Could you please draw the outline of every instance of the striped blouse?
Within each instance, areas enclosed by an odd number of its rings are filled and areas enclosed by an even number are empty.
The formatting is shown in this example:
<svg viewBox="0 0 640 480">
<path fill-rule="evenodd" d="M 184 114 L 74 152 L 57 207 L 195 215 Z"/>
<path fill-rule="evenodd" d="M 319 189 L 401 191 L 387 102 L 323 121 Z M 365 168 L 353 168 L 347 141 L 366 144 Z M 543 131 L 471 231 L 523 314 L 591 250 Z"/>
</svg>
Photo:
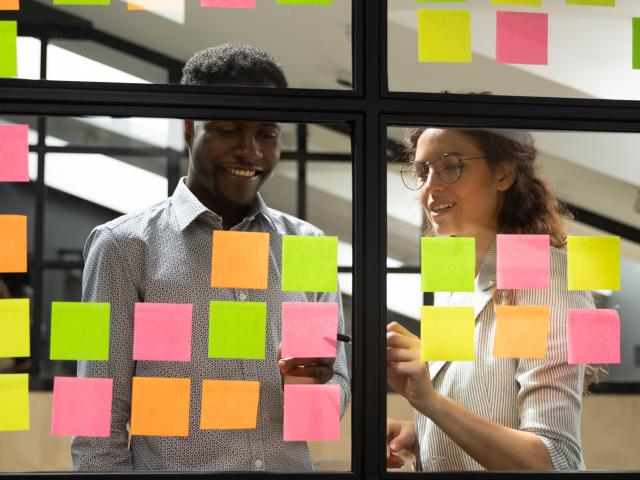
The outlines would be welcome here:
<svg viewBox="0 0 640 480">
<path fill-rule="evenodd" d="M 515 305 L 550 306 L 550 320 L 546 359 L 518 359 L 494 358 L 492 353 L 496 321 L 494 303 L 492 299 L 496 283 L 496 247 L 494 243 L 483 260 L 475 285 L 475 292 L 435 293 L 435 306 L 473 306 L 475 311 L 475 362 L 429 362 L 432 383 L 437 391 L 490 421 L 512 428 L 533 433 L 539 437 L 546 447 L 555 470 L 568 470 L 585 469 L 580 442 L 581 399 L 585 366 L 567 364 L 566 323 L 567 310 L 595 308 L 589 292 L 567 290 L 566 252 L 551 247 L 551 288 L 547 290 L 516 290 Z M 472 458 L 427 417 L 415 411 L 414 419 L 417 439 L 416 450 L 416 469 L 427 471 L 484 470 L 484 468 Z"/>
</svg>

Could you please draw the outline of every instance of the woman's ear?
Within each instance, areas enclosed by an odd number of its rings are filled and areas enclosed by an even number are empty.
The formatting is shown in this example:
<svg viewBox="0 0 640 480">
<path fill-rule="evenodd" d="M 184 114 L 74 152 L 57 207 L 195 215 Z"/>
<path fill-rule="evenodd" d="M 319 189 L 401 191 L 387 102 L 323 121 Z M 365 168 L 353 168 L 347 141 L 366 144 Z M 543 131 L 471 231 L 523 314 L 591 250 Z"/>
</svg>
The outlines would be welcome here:
<svg viewBox="0 0 640 480">
<path fill-rule="evenodd" d="M 501 161 L 496 170 L 496 175 L 497 187 L 498 191 L 506 191 L 512 186 L 515 181 L 515 170 L 513 162 L 505 161 Z"/>
</svg>

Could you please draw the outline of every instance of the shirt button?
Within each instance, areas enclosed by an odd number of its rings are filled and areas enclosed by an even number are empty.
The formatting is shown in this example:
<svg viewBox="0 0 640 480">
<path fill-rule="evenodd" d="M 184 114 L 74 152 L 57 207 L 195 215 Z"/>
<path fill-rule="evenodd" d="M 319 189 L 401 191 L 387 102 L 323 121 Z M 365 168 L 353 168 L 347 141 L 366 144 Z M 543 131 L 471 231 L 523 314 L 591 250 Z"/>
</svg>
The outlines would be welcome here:
<svg viewBox="0 0 640 480">
<path fill-rule="evenodd" d="M 262 468 L 264 464 L 264 462 L 260 459 L 259 459 L 254 462 L 256 468 Z"/>
<path fill-rule="evenodd" d="M 240 300 L 244 301 L 245 300 L 247 299 L 247 295 L 244 293 L 240 293 L 239 296 Z"/>
</svg>

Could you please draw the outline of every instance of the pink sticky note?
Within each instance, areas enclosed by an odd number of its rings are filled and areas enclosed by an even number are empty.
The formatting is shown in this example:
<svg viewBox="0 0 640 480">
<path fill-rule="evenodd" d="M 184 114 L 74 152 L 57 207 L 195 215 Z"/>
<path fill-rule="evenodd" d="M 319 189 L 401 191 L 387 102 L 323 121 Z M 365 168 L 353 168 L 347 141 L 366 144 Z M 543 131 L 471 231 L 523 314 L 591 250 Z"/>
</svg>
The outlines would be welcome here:
<svg viewBox="0 0 640 480">
<path fill-rule="evenodd" d="M 201 0 L 201 7 L 206 8 L 229 8 L 252 9 L 256 9 L 256 0 Z"/>
<path fill-rule="evenodd" d="M 567 326 L 568 364 L 605 363 L 620 363 L 620 320 L 618 312 L 612 309 L 590 309 L 586 310 L 568 310 Z"/>
<path fill-rule="evenodd" d="M 73 436 L 110 437 L 113 380 L 109 378 L 54 377 L 52 412 L 51 434 L 57 436 Z"/>
<path fill-rule="evenodd" d="M 281 354 L 283 358 L 291 357 L 299 358 L 336 357 L 338 317 L 338 304 L 333 302 L 284 302 L 282 306 L 282 329 Z"/>
<path fill-rule="evenodd" d="M 136 303 L 134 309 L 134 335 L 133 360 L 180 361 L 191 361 L 192 333 L 192 304 L 185 304 Z"/>
<path fill-rule="evenodd" d="M 514 235 L 498 234 L 497 239 L 497 256 L 496 265 L 497 289 L 550 289 L 550 235 Z"/>
<path fill-rule="evenodd" d="M 284 384 L 284 412 L 283 441 L 316 441 L 339 440 L 340 432 L 340 385 L 326 384 Z"/>
<path fill-rule="evenodd" d="M 0 182 L 29 182 L 28 167 L 28 125 L 0 125 Z"/>
<path fill-rule="evenodd" d="M 496 21 L 496 59 L 497 63 L 548 65 L 548 14 L 543 13 L 510 12 L 498 11 Z"/>
</svg>

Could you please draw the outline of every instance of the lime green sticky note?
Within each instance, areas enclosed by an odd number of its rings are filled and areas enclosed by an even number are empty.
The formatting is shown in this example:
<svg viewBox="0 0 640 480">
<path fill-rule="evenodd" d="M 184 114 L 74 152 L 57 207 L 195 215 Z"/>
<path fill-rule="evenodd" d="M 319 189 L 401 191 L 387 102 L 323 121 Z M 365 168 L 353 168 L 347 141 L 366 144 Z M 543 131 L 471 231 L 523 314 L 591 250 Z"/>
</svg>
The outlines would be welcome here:
<svg viewBox="0 0 640 480">
<path fill-rule="evenodd" d="M 54 5 L 111 5 L 111 0 L 54 0 Z"/>
<path fill-rule="evenodd" d="M 295 4 L 306 5 L 331 5 L 333 0 L 278 0 L 277 4 L 284 5 L 291 5 Z"/>
<path fill-rule="evenodd" d="M 566 4 L 571 5 L 597 6 L 611 7 L 615 7 L 615 0 L 566 0 Z"/>
<path fill-rule="evenodd" d="M 2 374 L 0 377 L 0 431 L 22 431 L 30 429 L 29 408 L 28 381 L 28 374 Z"/>
<path fill-rule="evenodd" d="M 51 360 L 109 360 L 110 303 L 82 302 L 52 302 L 51 317 L 51 331 L 50 354 Z"/>
<path fill-rule="evenodd" d="M 421 237 L 421 260 L 422 292 L 451 292 L 455 291 L 468 292 L 475 290 L 475 237 Z"/>
<path fill-rule="evenodd" d="M 568 236 L 567 247 L 568 290 L 620 290 L 620 238 L 615 236 Z"/>
<path fill-rule="evenodd" d="M 30 357 L 30 322 L 29 299 L 0 299 L 0 358 L 5 357 Z"/>
<path fill-rule="evenodd" d="M 640 69 L 640 17 L 634 17 L 632 20 L 632 65 L 633 69 Z"/>
<path fill-rule="evenodd" d="M 421 2 L 440 3 L 455 3 L 453 2 L 460 3 L 466 3 L 467 0 L 415 0 L 420 3 Z"/>
<path fill-rule="evenodd" d="M 209 326 L 209 338 L 208 357 L 213 358 L 260 359 L 265 359 L 266 317 L 266 303 L 258 302 L 237 302 L 211 301 L 210 305 Z"/>
<path fill-rule="evenodd" d="M 475 316 L 473 307 L 445 307 L 423 306 L 421 314 L 421 357 L 423 361 L 474 361 L 474 334 Z"/>
<path fill-rule="evenodd" d="M 330 236 L 302 236 L 284 235 L 282 242 L 282 291 L 323 292 L 337 292 L 337 263 L 338 237 Z"/>
<path fill-rule="evenodd" d="M 501 5 L 505 5 L 526 6 L 541 6 L 543 0 L 491 0 L 491 4 Z"/>
<path fill-rule="evenodd" d="M 438 62 L 468 63 L 472 62 L 470 11 L 466 10 L 418 10 L 418 19 L 419 62 Z"/>
<path fill-rule="evenodd" d="M 0 77 L 13 77 L 17 76 L 17 21 L 0 21 Z"/>
</svg>

